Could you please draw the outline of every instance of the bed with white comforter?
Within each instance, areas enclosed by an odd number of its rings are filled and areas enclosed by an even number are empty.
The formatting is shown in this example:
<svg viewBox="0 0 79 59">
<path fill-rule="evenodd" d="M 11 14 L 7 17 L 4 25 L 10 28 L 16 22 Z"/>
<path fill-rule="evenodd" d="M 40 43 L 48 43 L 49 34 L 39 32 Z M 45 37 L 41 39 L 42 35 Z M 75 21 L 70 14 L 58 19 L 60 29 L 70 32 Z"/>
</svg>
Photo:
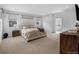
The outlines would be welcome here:
<svg viewBox="0 0 79 59">
<path fill-rule="evenodd" d="M 45 32 L 41 32 L 36 28 L 30 28 L 26 29 L 22 29 L 21 32 L 23 34 L 21 34 L 24 39 L 25 37 L 26 41 L 30 41 L 41 37 L 45 37 L 46 35 L 46 33 Z"/>
</svg>

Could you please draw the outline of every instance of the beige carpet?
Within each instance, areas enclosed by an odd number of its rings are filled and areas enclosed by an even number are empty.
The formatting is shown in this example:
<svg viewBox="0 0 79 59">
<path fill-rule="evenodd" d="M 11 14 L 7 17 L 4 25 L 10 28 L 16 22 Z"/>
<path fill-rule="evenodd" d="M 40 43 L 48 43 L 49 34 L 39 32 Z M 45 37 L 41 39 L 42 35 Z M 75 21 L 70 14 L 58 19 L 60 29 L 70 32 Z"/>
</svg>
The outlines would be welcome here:
<svg viewBox="0 0 79 59">
<path fill-rule="evenodd" d="M 14 37 L 10 37 L 6 39 L 4 39 L 0 45 L 0 53 L 3 54 L 55 54 L 59 53 L 59 34 L 54 33 L 52 34 L 53 33 L 49 33 L 48 32 L 47 37 L 44 37 L 30 42 L 26 42 L 25 39 L 20 36 L 16 37 L 12 38 Z"/>
</svg>

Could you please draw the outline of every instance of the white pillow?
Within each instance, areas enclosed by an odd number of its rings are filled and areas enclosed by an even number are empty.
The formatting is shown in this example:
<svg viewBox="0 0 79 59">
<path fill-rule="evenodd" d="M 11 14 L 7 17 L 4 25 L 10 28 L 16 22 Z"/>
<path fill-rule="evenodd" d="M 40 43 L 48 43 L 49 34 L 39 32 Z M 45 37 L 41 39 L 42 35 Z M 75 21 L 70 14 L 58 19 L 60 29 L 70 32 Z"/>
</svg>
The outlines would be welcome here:
<svg viewBox="0 0 79 59">
<path fill-rule="evenodd" d="M 23 29 L 26 29 L 25 25 L 24 27 L 23 25 Z"/>
</svg>

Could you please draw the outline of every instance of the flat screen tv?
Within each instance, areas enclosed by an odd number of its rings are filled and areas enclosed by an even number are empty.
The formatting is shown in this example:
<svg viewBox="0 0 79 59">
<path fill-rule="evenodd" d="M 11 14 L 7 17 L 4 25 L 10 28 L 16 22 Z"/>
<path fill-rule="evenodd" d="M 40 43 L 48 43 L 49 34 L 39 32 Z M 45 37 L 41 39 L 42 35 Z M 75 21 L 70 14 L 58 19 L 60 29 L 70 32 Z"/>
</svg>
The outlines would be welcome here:
<svg viewBox="0 0 79 59">
<path fill-rule="evenodd" d="M 75 5 L 76 13 L 77 20 L 79 21 L 79 7 L 76 3 Z"/>
</svg>

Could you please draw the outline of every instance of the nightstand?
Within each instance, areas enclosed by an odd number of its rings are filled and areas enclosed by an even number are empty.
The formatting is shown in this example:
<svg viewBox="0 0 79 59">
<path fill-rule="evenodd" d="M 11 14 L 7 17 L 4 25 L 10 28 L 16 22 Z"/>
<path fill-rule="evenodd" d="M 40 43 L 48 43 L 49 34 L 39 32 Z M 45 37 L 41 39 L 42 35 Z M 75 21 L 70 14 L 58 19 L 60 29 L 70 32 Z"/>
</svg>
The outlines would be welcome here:
<svg viewBox="0 0 79 59">
<path fill-rule="evenodd" d="M 12 31 L 12 37 L 20 36 L 21 35 L 20 30 L 16 30 Z"/>
</svg>

